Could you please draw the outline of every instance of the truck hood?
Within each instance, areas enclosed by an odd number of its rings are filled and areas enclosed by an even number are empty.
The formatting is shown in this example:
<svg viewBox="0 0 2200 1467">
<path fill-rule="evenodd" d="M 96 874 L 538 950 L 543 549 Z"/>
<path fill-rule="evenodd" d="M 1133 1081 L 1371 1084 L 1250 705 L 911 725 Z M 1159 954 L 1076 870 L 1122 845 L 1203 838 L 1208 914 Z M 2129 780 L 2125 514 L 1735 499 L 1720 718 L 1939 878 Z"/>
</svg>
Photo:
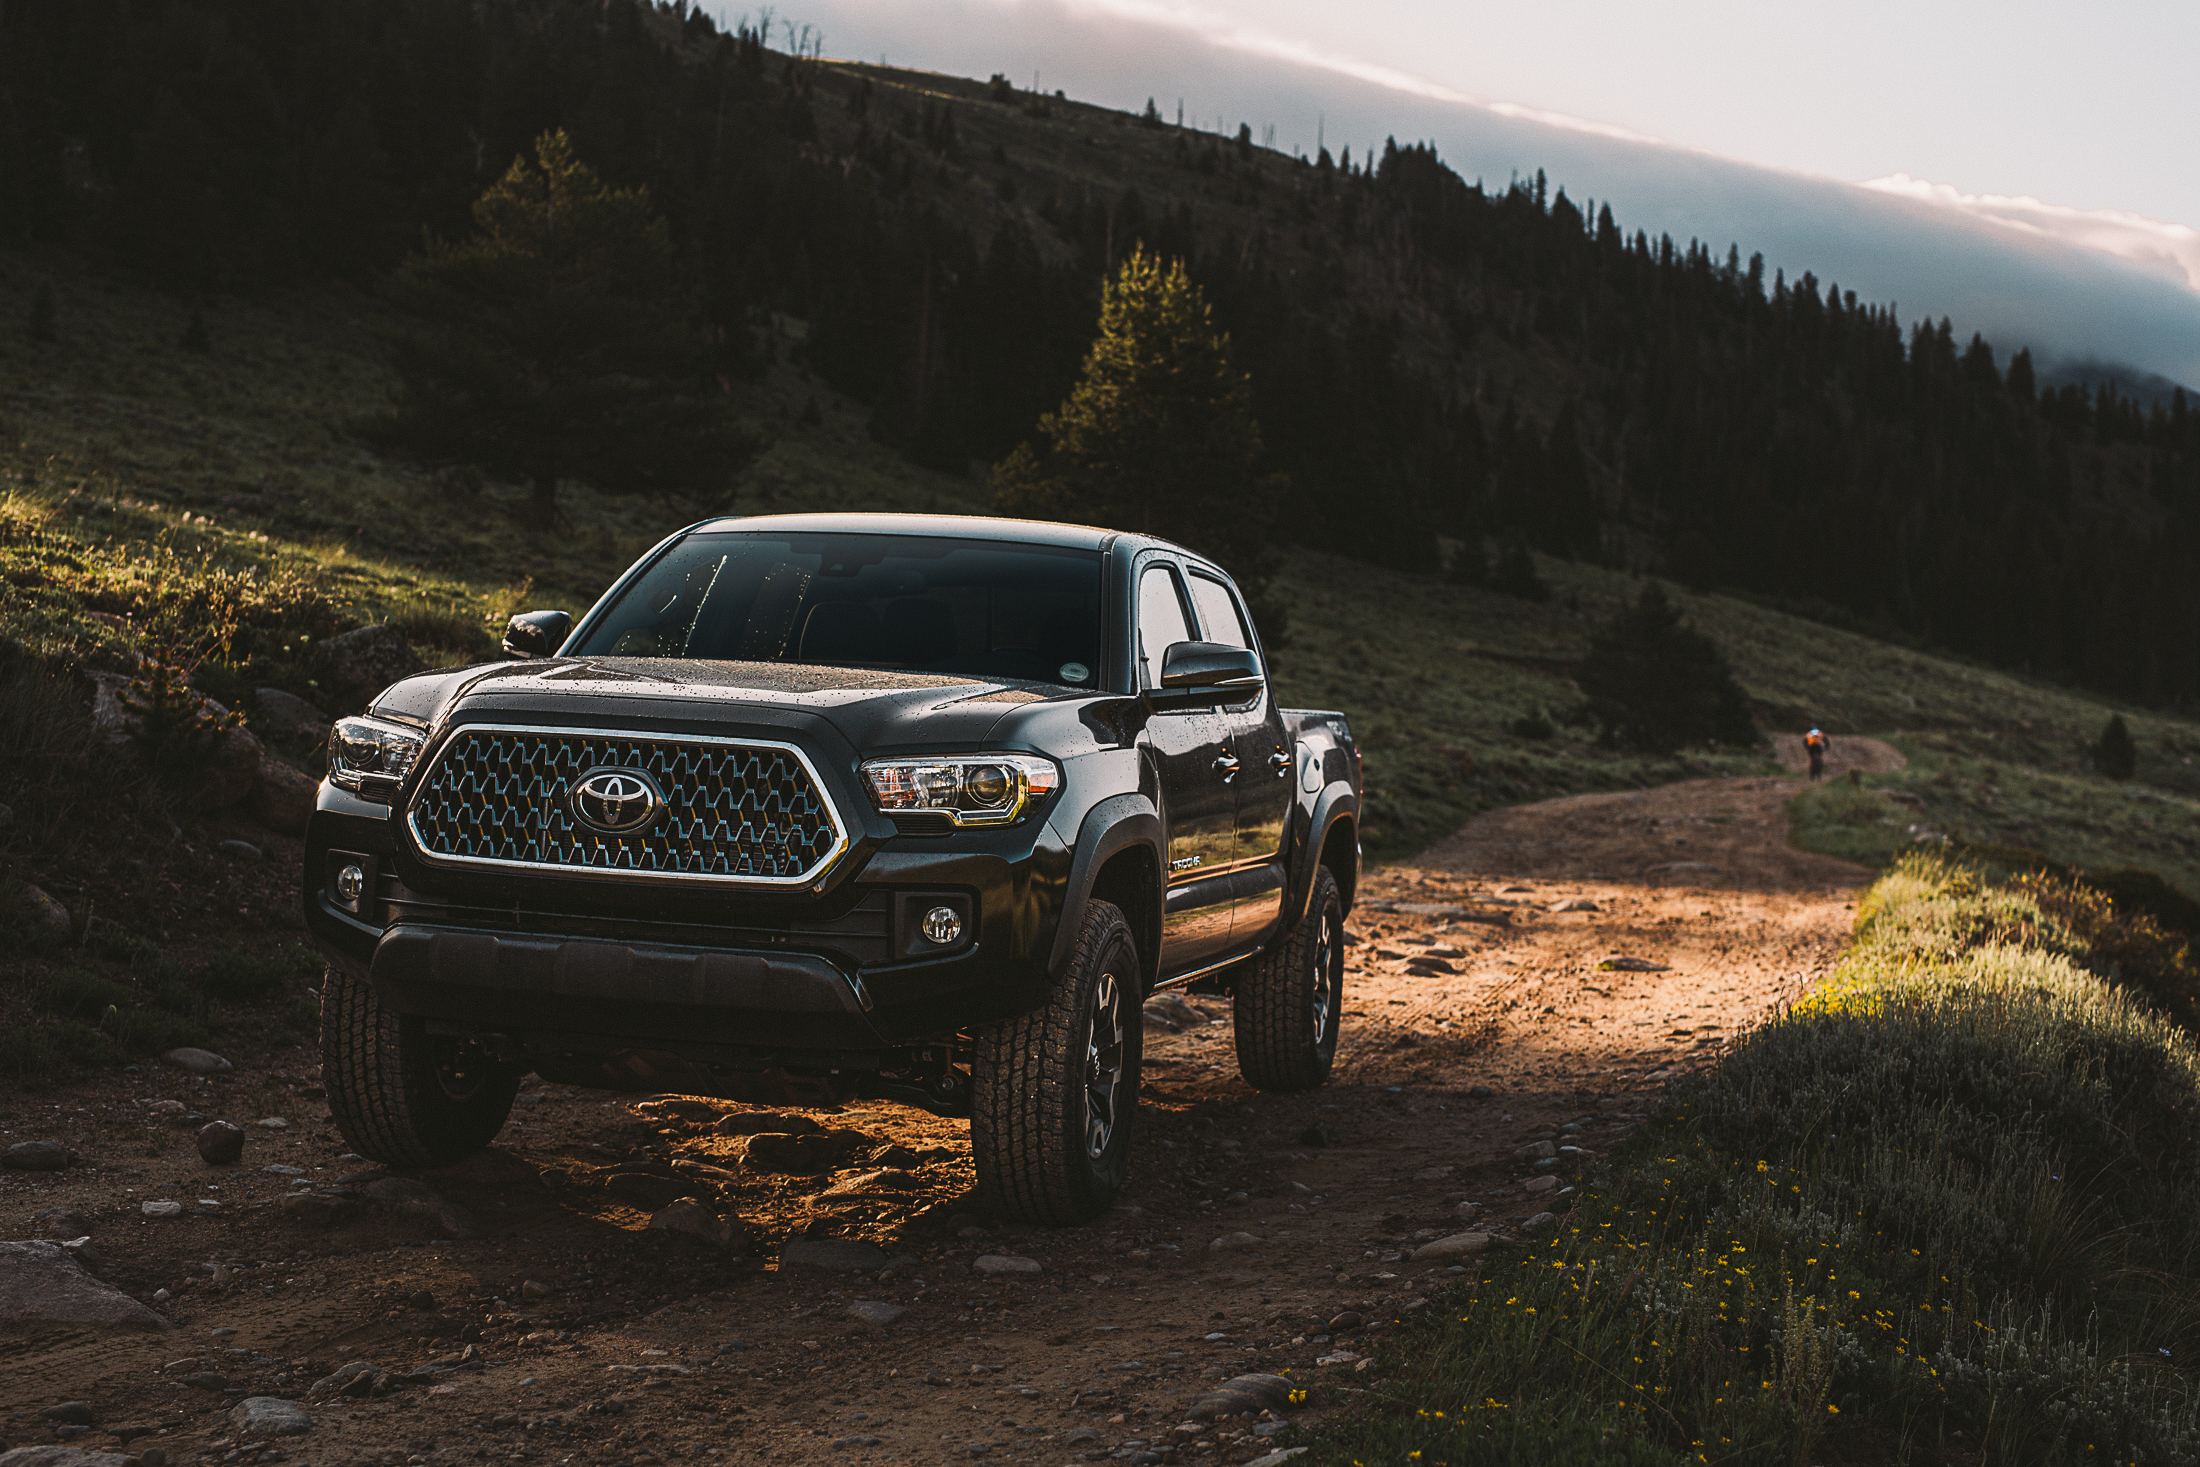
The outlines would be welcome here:
<svg viewBox="0 0 2200 1467">
<path fill-rule="evenodd" d="M 370 711 L 438 728 L 456 715 L 472 722 L 507 714 L 584 726 L 625 726 L 662 720 L 682 727 L 714 723 L 800 725 L 805 714 L 827 721 L 858 749 L 978 746 L 1001 718 L 1022 704 L 1091 695 L 1007 680 L 797 664 L 678 659 L 589 657 L 499 663 L 414 676 L 391 686 L 376 699 Z"/>
</svg>

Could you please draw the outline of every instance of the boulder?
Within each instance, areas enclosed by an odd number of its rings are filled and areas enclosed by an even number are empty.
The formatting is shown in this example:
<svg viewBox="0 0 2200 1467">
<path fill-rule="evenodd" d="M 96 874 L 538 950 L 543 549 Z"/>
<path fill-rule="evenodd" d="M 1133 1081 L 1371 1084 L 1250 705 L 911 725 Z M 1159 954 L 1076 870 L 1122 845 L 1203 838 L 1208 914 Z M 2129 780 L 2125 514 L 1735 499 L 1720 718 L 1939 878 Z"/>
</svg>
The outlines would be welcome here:
<svg viewBox="0 0 2200 1467">
<path fill-rule="evenodd" d="M 0 1153 L 0 1165 L 14 1170 L 31 1171 L 63 1171 L 75 1161 L 75 1153 L 62 1142 L 50 1139 L 35 1139 L 12 1144 Z"/>
<path fill-rule="evenodd" d="M 257 737 L 240 725 L 220 732 L 205 759 L 196 763 L 190 778 L 190 789 L 205 809 L 224 809 L 248 796 L 257 779 L 264 749 Z M 141 716 L 131 707 L 130 688 L 133 678 L 119 673 L 92 673 L 91 720 L 104 745 L 115 753 L 134 749 L 133 738 L 142 725 Z M 218 702 L 194 693 L 200 713 L 209 717 L 226 717 L 229 710 Z"/>
<path fill-rule="evenodd" d="M 1423 1245 L 1412 1253 L 1414 1261 L 1456 1259 L 1475 1255 L 1487 1250 L 1492 1236 L 1485 1232 L 1463 1232 L 1434 1240 Z"/>
<path fill-rule="evenodd" d="M 186 1047 L 165 1052 L 161 1057 L 163 1062 L 195 1074 L 210 1074 L 227 1072 L 233 1069 L 232 1063 L 220 1056 L 202 1049 Z"/>
<path fill-rule="evenodd" d="M 0 1242 L 0 1329 L 36 1329 L 59 1325 L 84 1328 L 166 1330 L 171 1323 L 125 1294 L 92 1277 L 62 1247 L 45 1241 Z"/>
<path fill-rule="evenodd" d="M 1270 1374 L 1251 1374 L 1235 1377 L 1215 1387 L 1195 1402 L 1187 1413 L 1187 1420 L 1208 1421 L 1223 1415 L 1254 1417 L 1265 1411 L 1280 1411 L 1292 1402 L 1292 1397 L 1300 1388 L 1287 1378 Z"/>
<path fill-rule="evenodd" d="M 426 670 L 426 664 L 397 631 L 385 624 L 373 624 L 323 640 L 314 651 L 314 660 L 320 674 L 318 682 L 339 709 L 364 709 L 379 692 L 400 679 Z"/>
<path fill-rule="evenodd" d="M 197 1148 L 203 1160 L 212 1165 L 227 1165 L 237 1162 L 243 1154 L 245 1131 L 229 1121 L 217 1120 L 208 1123 L 199 1130 L 196 1137 Z"/>
<path fill-rule="evenodd" d="M 71 915 L 67 907 L 37 886 L 25 886 L 25 897 L 33 919 L 57 937 L 66 939 L 73 931 Z"/>
<path fill-rule="evenodd" d="M 258 778 L 246 802 L 246 812 L 259 824 L 277 833 L 295 836 L 302 836 L 317 801 L 317 784 L 312 778 L 279 759 L 265 758 L 261 764 Z"/>
<path fill-rule="evenodd" d="M 262 726 L 279 742 L 311 749 L 324 743 L 333 720 L 306 700 L 277 687 L 260 687 L 253 692 L 254 707 Z"/>
<path fill-rule="evenodd" d="M 764 1110 L 739 1112 L 725 1115 L 718 1120 L 712 1128 L 716 1134 L 723 1136 L 750 1136 L 763 1133 L 796 1135 L 822 1133 L 826 1128 L 812 1118 L 796 1114 Z"/>
<path fill-rule="evenodd" d="M 681 1199 L 672 1202 L 653 1214 L 647 1226 L 652 1230 L 664 1230 L 690 1236 L 720 1247 L 732 1247 L 747 1243 L 748 1229 L 739 1219 L 719 1216 L 702 1203 L 692 1199 Z"/>
<path fill-rule="evenodd" d="M 735 1150 L 743 1165 L 750 1170 L 786 1174 L 812 1174 L 826 1170 L 853 1151 L 877 1146 L 878 1138 L 850 1129 L 795 1135 L 767 1132 L 747 1135 Z"/>
<path fill-rule="evenodd" d="M 241 1434 L 284 1436 L 303 1435 L 311 1429 L 311 1420 L 306 1411 L 295 1402 L 275 1397 L 246 1397 L 230 1414 L 228 1420 L 232 1429 Z"/>
</svg>

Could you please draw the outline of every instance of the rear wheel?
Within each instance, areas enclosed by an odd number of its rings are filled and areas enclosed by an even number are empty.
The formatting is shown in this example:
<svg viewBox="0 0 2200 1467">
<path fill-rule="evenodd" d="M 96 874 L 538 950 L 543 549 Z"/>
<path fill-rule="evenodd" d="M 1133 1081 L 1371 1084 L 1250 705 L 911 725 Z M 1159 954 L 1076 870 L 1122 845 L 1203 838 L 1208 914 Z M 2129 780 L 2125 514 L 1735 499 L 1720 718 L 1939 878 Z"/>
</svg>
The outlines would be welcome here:
<svg viewBox="0 0 2200 1467">
<path fill-rule="evenodd" d="M 321 1042 L 324 1085 L 331 1112 L 341 1134 L 359 1155 L 394 1167 L 423 1168 L 449 1164 L 491 1143 L 509 1116 L 521 1076 L 469 1040 L 427 1034 L 424 1020 L 391 1013 L 380 1004 L 369 982 L 332 968 L 322 990 Z"/>
<path fill-rule="evenodd" d="M 1306 914 L 1295 929 L 1254 960 L 1233 998 L 1236 1046 L 1241 1076 L 1258 1090 L 1285 1093 L 1315 1089 L 1327 1079 L 1334 1059 L 1341 1011 L 1343 967 L 1342 903 L 1337 883 L 1327 867 L 1317 868 Z"/>
<path fill-rule="evenodd" d="M 1074 949 L 1054 981 L 1046 1007 L 985 1028 L 977 1036 L 973 1078 L 972 1144 L 981 1202 L 1002 1216 L 1045 1225 L 1088 1221 L 1106 1208 L 1124 1183 L 1136 1114 L 1143 1033 L 1140 1001 L 1141 965 L 1127 920 L 1113 903 L 1088 902 Z"/>
</svg>

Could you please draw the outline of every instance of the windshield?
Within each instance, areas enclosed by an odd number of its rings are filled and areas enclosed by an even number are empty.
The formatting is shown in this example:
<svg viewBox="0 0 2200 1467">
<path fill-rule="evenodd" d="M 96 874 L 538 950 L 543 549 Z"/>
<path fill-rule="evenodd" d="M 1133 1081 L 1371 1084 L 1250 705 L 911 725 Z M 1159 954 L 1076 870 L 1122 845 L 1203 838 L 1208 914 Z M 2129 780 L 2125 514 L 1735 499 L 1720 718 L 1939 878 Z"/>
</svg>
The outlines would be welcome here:
<svg viewBox="0 0 2200 1467">
<path fill-rule="evenodd" d="M 1097 551 L 972 540 L 879 535 L 698 533 L 676 544 L 625 591 L 572 655 L 689 658 L 839 665 L 1011 678 L 1091 688 L 1100 672 L 1100 559 Z"/>
</svg>

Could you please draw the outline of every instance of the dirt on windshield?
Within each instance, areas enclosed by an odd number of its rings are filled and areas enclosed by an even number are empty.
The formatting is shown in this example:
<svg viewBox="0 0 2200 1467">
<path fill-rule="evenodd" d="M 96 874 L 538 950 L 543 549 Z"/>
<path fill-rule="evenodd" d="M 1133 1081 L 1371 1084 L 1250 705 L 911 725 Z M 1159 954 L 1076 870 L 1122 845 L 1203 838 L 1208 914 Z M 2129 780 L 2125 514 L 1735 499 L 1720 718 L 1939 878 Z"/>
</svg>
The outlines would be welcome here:
<svg viewBox="0 0 2200 1467">
<path fill-rule="evenodd" d="M 236 1071 L 203 1079 L 160 1067 L 0 1101 L 0 1144 L 52 1137 L 77 1153 L 66 1171 L 0 1171 L 0 1213 L 16 1239 L 84 1229 L 98 1255 L 98 1276 L 172 1323 L 165 1329 L 13 1324 L 0 1333 L 0 1431 L 9 1446 L 54 1442 L 181 1463 L 708 1462 L 1253 1461 L 1290 1446 L 1305 1424 L 1350 1405 L 1388 1322 L 1489 1256 L 1445 1239 L 1543 1228 L 1576 1170 L 1629 1131 L 1672 1076 L 1713 1062 L 1733 1038 L 1811 984 L 1843 949 L 1864 869 L 1787 849 L 1783 805 L 1800 784 L 1793 776 L 1697 782 L 1491 811 L 1411 864 L 1368 872 L 1352 919 L 1343 1035 L 1332 1082 L 1305 1096 L 1262 1096 L 1237 1078 L 1227 1003 L 1197 996 L 1154 1005 L 1146 1028 L 1145 1097 L 1130 1187 L 1112 1212 L 1086 1228 L 1040 1230 L 985 1217 L 972 1202 L 967 1126 L 879 1103 L 772 1119 L 726 1103 L 528 1086 L 499 1145 L 457 1167 L 395 1180 L 344 1152 L 305 1049 L 234 1056 Z M 753 1170 L 738 1131 L 824 1129 L 809 1175 Z M 242 1162 L 216 1168 L 198 1157 L 190 1114 L 234 1119 L 249 1135 Z M 297 1401 L 307 1423 L 297 1436 L 243 1430 L 259 1396 Z M 1829 772 L 1898 765 L 1886 745 L 1842 740 Z M 1283 1374 L 1300 1395 L 1245 1393 L 1199 1405 L 1226 1381 Z M 667 1210 L 735 1220 L 722 1243 L 664 1226 Z M 1515 1154 L 1549 1140 L 1555 1167 Z"/>
</svg>

